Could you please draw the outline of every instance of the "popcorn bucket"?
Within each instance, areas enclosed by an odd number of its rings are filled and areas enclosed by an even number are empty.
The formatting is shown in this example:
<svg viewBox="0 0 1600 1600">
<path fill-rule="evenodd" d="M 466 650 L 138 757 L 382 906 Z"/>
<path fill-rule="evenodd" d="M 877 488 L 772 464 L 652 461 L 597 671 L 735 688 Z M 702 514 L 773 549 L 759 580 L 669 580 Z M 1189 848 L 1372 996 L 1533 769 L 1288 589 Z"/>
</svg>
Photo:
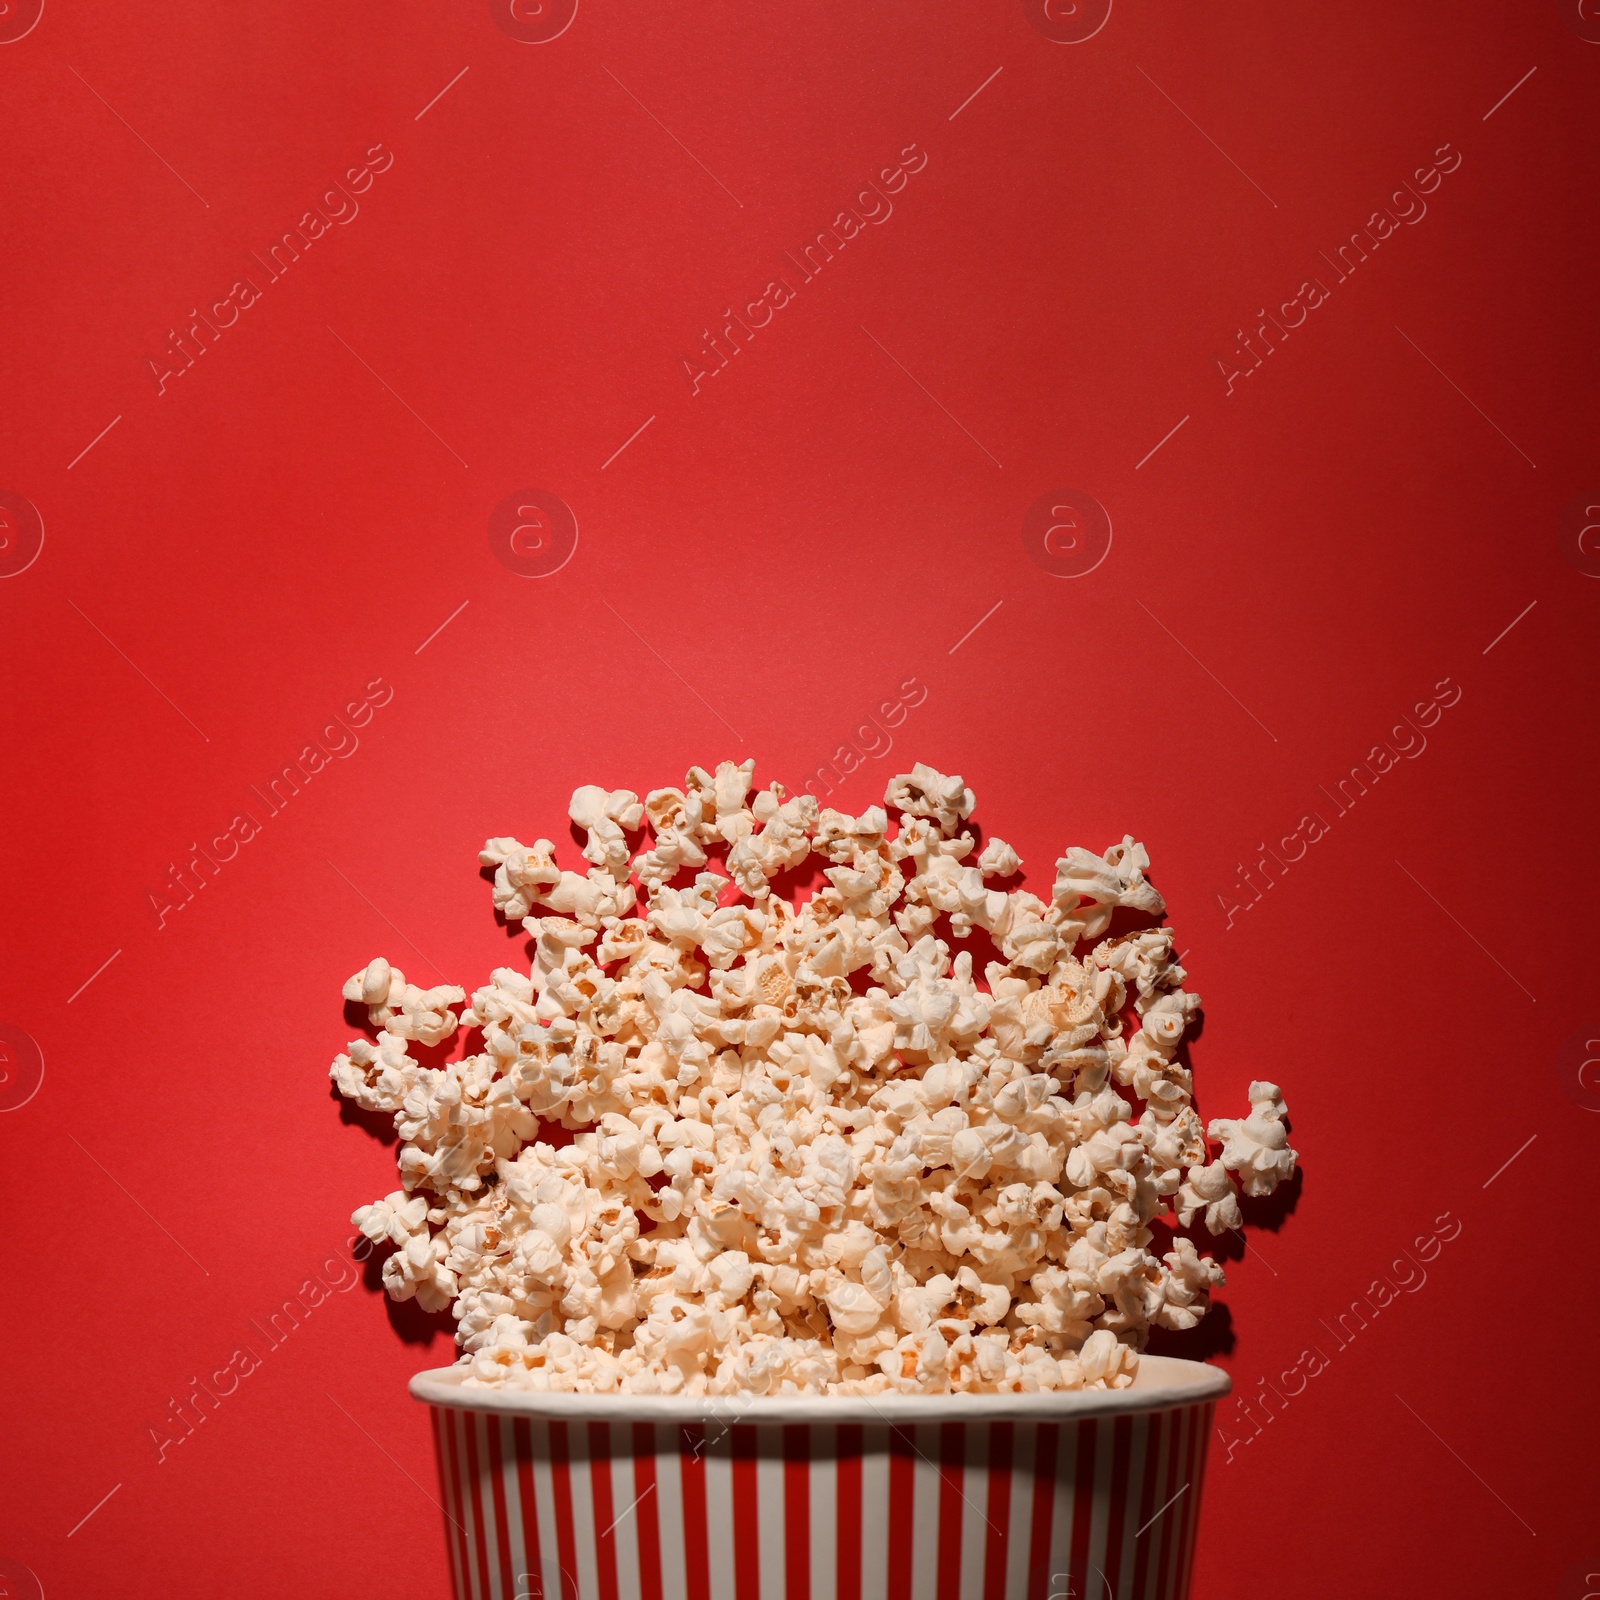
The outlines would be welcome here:
<svg viewBox="0 0 1600 1600">
<path fill-rule="evenodd" d="M 1182 1600 L 1187 1591 L 1214 1403 L 1231 1388 L 1226 1373 L 1202 1363 L 1145 1355 L 1129 1389 L 1020 1395 L 699 1397 L 548 1393 L 461 1386 L 459 1368 L 435 1369 L 412 1378 L 410 1392 L 431 1409 L 456 1600 L 1061 1600 Z"/>
</svg>

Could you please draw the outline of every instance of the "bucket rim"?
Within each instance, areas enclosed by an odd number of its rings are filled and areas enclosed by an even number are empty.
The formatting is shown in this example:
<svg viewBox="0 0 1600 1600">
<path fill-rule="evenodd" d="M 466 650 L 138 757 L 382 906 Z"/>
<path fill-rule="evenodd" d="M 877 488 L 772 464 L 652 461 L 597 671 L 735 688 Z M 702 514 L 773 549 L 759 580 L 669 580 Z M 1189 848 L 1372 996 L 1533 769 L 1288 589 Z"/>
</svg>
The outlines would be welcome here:
<svg viewBox="0 0 1600 1600">
<path fill-rule="evenodd" d="M 1144 1355 L 1132 1385 L 1123 1389 L 927 1395 L 891 1394 L 835 1396 L 801 1393 L 773 1396 L 741 1395 L 666 1396 L 623 1393 L 573 1393 L 465 1385 L 466 1369 L 459 1365 L 425 1370 L 410 1378 L 409 1393 L 419 1402 L 439 1408 L 564 1421 L 690 1424 L 882 1424 L 902 1426 L 931 1422 L 1058 1421 L 1174 1410 L 1222 1398 L 1232 1389 L 1231 1377 L 1220 1368 L 1198 1360 Z"/>
</svg>

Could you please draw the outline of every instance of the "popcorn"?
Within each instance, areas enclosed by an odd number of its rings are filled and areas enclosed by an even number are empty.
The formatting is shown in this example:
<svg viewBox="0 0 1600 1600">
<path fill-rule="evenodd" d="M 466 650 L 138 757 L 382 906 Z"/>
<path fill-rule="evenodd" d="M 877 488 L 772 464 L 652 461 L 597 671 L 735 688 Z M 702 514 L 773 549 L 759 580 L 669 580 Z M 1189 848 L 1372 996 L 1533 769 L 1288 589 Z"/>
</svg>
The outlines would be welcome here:
<svg viewBox="0 0 1600 1600">
<path fill-rule="evenodd" d="M 1160 917 L 1166 909 L 1161 896 L 1144 880 L 1143 872 L 1150 862 L 1143 846 L 1127 836 L 1100 856 L 1074 846 L 1058 861 L 1054 890 L 1055 906 L 1070 912 L 1081 903 L 1090 907 L 1083 934 L 1093 939 L 1109 924 L 1113 907 L 1132 907 Z"/>
<path fill-rule="evenodd" d="M 1228 1171 L 1239 1174 L 1243 1192 L 1252 1197 L 1270 1194 L 1278 1184 L 1293 1173 L 1298 1156 L 1287 1144 L 1286 1109 L 1276 1084 L 1259 1080 L 1250 1084 L 1248 1094 L 1253 1109 L 1245 1120 L 1214 1119 L 1208 1129 L 1210 1136 L 1224 1141 L 1222 1160 Z"/>
<path fill-rule="evenodd" d="M 1191 1226 L 1195 1213 L 1203 1211 L 1205 1224 L 1210 1234 L 1217 1235 L 1228 1229 L 1238 1229 L 1242 1222 L 1236 1191 L 1221 1159 L 1207 1166 L 1190 1166 L 1186 1182 L 1179 1186 L 1178 1217 L 1181 1226 Z"/>
<path fill-rule="evenodd" d="M 1020 859 L 1014 849 L 1002 839 L 992 838 L 986 844 L 980 855 L 978 864 L 984 877 L 1011 877 L 1020 870 Z"/>
<path fill-rule="evenodd" d="M 402 1247 L 414 1236 L 423 1232 L 428 1209 L 427 1200 L 421 1196 L 408 1197 L 404 1191 L 396 1191 L 378 1202 L 359 1208 L 352 1216 L 352 1222 L 364 1236 L 375 1243 L 387 1240 Z"/>
<path fill-rule="evenodd" d="M 909 816 L 933 818 L 941 832 L 949 835 L 957 822 L 971 815 L 976 799 L 959 776 L 949 778 L 918 762 L 911 773 L 891 778 L 885 798 L 887 805 Z"/>
<path fill-rule="evenodd" d="M 1239 1196 L 1266 1196 L 1296 1168 L 1278 1087 L 1253 1082 L 1247 1116 L 1201 1124 L 1181 1043 L 1198 1009 L 1165 927 L 1110 932 L 1113 915 L 1162 916 L 1145 849 L 1130 836 L 1100 854 L 1073 847 L 1057 863 L 1050 898 L 989 886 L 1021 873 L 1016 851 L 965 829 L 976 800 L 961 778 L 918 764 L 858 818 L 755 781 L 751 762 L 690 769 L 680 789 L 576 789 L 568 815 L 585 836 L 583 873 L 559 867 L 550 840 L 489 839 L 478 859 L 494 869 L 493 905 L 531 936 L 529 968 L 498 967 L 470 999 L 454 985 L 420 989 L 379 956 L 343 985 L 377 1035 L 354 1041 L 329 1070 L 342 1095 L 395 1119 L 402 1187 L 352 1216 L 365 1237 L 392 1247 L 382 1278 L 391 1297 L 454 1313 L 467 1382 L 548 1390 L 683 1394 L 1030 1392 L 1128 1386 L 1151 1330 L 1194 1327 L 1224 1275 L 1177 1227 L 1239 1228 Z M 447 1041 L 461 1026 L 481 1033 L 479 1053 L 432 1068 L 408 1052 Z M 825 886 L 795 906 L 772 886 L 816 856 Z M 977 973 L 964 941 L 978 928 L 1002 957 Z"/>
<path fill-rule="evenodd" d="M 479 864 L 496 867 L 493 895 L 494 906 L 510 920 L 526 916 L 539 889 L 559 883 L 562 873 L 553 864 L 554 845 L 547 839 L 538 839 L 530 849 L 509 838 L 495 838 L 488 841 L 479 855 Z"/>
</svg>

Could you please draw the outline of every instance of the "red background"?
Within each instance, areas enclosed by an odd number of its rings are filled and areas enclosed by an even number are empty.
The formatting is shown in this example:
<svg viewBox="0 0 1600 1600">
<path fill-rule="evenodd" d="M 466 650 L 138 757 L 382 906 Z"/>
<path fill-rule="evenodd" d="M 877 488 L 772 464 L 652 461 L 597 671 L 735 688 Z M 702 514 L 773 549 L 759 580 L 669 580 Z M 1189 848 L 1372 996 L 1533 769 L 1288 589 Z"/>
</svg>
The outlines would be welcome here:
<svg viewBox="0 0 1600 1600">
<path fill-rule="evenodd" d="M 1015 4 L 780 7 L 604 0 L 548 44 L 518 43 L 478 4 L 76 7 L 52 0 L 28 36 L 2 46 L 7 189 L 0 484 L 39 508 L 46 542 L 32 566 L 2 582 L 8 920 L 0 1015 L 43 1049 L 43 1085 L 0 1121 L 9 1191 L 1 1553 L 56 1595 L 445 1594 L 427 1419 L 403 1392 L 410 1372 L 449 1359 L 366 1287 L 333 1297 L 160 1463 L 148 1429 L 350 1236 L 349 1211 L 394 1187 L 393 1150 L 338 1115 L 325 1066 L 350 1036 L 338 985 L 379 951 L 423 981 L 479 982 L 509 951 L 473 857 L 486 835 L 557 836 L 576 783 L 657 787 L 730 755 L 796 787 L 909 677 L 929 693 L 831 799 L 858 810 L 916 758 L 963 774 L 1040 881 L 1062 844 L 1144 839 L 1208 1021 L 1193 1050 L 1203 1113 L 1236 1114 L 1254 1075 L 1284 1086 L 1306 1175 L 1296 1208 L 1235 1260 L 1208 1340 L 1246 1395 L 1320 1344 L 1330 1363 L 1249 1445 L 1213 1451 L 1195 1594 L 1548 1593 L 1600 1561 L 1594 1514 L 1596 1276 L 1584 1259 L 1600 1120 L 1561 1090 L 1559 1047 L 1600 1014 L 1592 966 L 1596 580 L 1561 558 L 1561 509 L 1595 487 L 1593 257 L 1600 53 L 1549 3 L 1340 7 L 1120 5 L 1090 41 L 1054 43 Z M 693 394 L 679 362 L 911 142 L 928 164 L 751 345 Z M 162 395 L 146 359 L 376 143 L 393 166 Z M 191 842 L 211 838 L 351 698 L 380 676 L 394 694 L 333 763 L 159 928 L 148 899 Z M 1073 580 L 1028 559 L 1021 519 L 1038 497 L 1069 488 L 1098 498 L 1116 530 L 1106 561 Z M 573 508 L 579 548 L 554 576 L 518 577 L 489 550 L 490 510 L 532 486 Z M 1341 285 L 1316 263 L 1447 142 L 1462 158 L 1427 206 Z M 1462 698 L 1345 817 L 1316 797 L 1447 676 Z M 1230 396 L 1215 364 L 1253 313 L 1322 271 L 1331 297 Z M 1446 1211 L 1462 1232 L 1345 1351 L 1317 1332 Z M 1238 863 L 1318 807 L 1330 832 L 1229 928 L 1218 902 Z"/>
</svg>

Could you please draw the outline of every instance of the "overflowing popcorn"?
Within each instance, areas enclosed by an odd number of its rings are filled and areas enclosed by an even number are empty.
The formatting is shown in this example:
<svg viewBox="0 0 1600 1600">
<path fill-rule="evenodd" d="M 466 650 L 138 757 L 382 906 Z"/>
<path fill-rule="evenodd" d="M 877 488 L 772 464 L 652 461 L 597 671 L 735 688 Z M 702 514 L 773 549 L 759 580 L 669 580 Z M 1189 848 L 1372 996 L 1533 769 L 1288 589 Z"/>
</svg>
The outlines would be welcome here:
<svg viewBox="0 0 1600 1600">
<path fill-rule="evenodd" d="M 1058 861 L 1050 899 L 993 885 L 1022 869 L 1004 840 L 974 841 L 970 788 L 921 764 L 890 781 L 883 806 L 853 818 L 775 785 L 753 792 L 750 761 L 690 771 L 681 790 L 576 790 L 568 814 L 587 837 L 584 873 L 558 868 L 551 840 L 489 839 L 479 861 L 494 868 L 493 904 L 533 936 L 531 971 L 498 968 L 461 1013 L 462 988 L 418 988 L 380 956 L 344 986 L 375 1028 L 329 1069 L 343 1096 L 395 1119 L 402 1188 L 353 1215 L 365 1237 L 394 1246 L 382 1269 L 389 1295 L 456 1316 L 467 1383 L 658 1394 L 1011 1392 L 1129 1385 L 1151 1328 L 1193 1328 L 1224 1273 L 1182 1234 L 1158 1257 L 1152 1223 L 1237 1230 L 1240 1196 L 1267 1196 L 1296 1169 L 1277 1086 L 1252 1082 L 1248 1116 L 1201 1124 L 1179 1047 L 1200 1003 L 1184 983 L 1144 847 L 1129 837 L 1100 854 L 1073 847 Z M 460 1027 L 482 1029 L 483 1051 L 441 1066 L 423 1065 L 409 1049 L 441 1045 Z M 795 902 L 776 885 L 816 857 L 826 886 Z M 978 929 L 992 954 L 979 981 L 967 942 Z"/>
</svg>

